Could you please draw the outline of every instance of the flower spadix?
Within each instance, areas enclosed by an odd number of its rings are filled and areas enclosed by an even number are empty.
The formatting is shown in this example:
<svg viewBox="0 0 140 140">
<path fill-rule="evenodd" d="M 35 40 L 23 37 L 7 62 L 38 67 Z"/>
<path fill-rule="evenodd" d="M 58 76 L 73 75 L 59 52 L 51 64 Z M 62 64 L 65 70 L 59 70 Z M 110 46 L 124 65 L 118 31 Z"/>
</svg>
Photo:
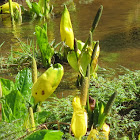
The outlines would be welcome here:
<svg viewBox="0 0 140 140">
<path fill-rule="evenodd" d="M 32 96 L 33 96 L 35 100 L 35 104 L 37 104 L 39 102 L 45 101 L 55 90 L 59 84 L 61 80 L 64 73 L 63 66 L 60 64 L 56 64 L 54 65 L 45 71 L 37 80 L 34 84 L 32 88 Z"/>
<path fill-rule="evenodd" d="M 87 114 L 85 109 L 81 107 L 83 106 L 81 105 L 80 101 L 80 97 L 76 96 L 73 100 L 72 104 L 73 106 L 74 111 L 73 114 L 71 122 L 71 128 L 73 133 L 75 137 L 79 139 L 86 134 L 87 130 Z"/>
<path fill-rule="evenodd" d="M 74 35 L 72 26 L 69 12 L 66 6 L 67 5 L 64 5 L 64 9 L 61 17 L 60 28 L 61 40 L 64 41 L 65 41 L 66 45 L 67 45 L 71 48 L 69 49 L 74 49 Z"/>
</svg>

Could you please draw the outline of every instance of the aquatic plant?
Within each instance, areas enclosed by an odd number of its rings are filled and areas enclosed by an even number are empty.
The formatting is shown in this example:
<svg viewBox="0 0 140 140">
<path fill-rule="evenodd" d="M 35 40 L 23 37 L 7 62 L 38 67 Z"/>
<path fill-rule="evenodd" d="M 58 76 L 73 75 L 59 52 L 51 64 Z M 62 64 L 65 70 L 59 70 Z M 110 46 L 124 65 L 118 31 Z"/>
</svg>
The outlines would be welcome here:
<svg viewBox="0 0 140 140">
<path fill-rule="evenodd" d="M 89 36 L 85 43 L 82 42 L 82 41 L 74 39 L 74 35 L 71 23 L 69 12 L 66 6 L 67 5 L 64 5 L 64 9 L 61 17 L 60 28 L 61 40 L 64 41 L 67 46 L 64 45 L 64 58 L 67 57 L 67 60 L 71 67 L 78 72 L 79 72 L 80 77 L 77 81 L 77 84 L 80 85 L 81 83 L 82 78 L 87 76 L 88 70 L 89 69 L 90 71 L 89 77 L 90 75 L 94 75 L 92 76 L 96 77 L 97 64 L 100 50 L 99 43 L 99 41 L 92 41 L 92 35 L 94 31 L 97 26 L 99 21 L 102 14 L 103 6 L 100 6 L 99 10 L 98 10 L 92 25 Z M 89 66 L 90 68 L 88 68 Z"/>
<path fill-rule="evenodd" d="M 42 76 L 38 78 L 34 85 L 32 84 L 32 78 L 31 71 L 28 69 L 27 68 L 19 72 L 16 78 L 16 82 L 14 84 L 12 81 L 4 79 L 0 79 L 0 81 L 2 85 L 3 98 L 5 98 L 1 101 L 2 105 L 2 121 L 5 121 L 9 123 L 17 119 L 21 119 L 20 125 L 24 126 L 23 127 L 23 130 L 19 130 L 23 133 L 21 134 L 25 133 L 24 130 L 25 129 L 26 129 L 31 133 L 36 130 L 36 127 L 34 119 L 33 107 L 35 107 L 38 102 L 41 102 L 46 100 L 54 91 L 57 87 L 60 82 L 63 75 L 63 67 L 59 64 L 55 64 L 54 66 L 49 68 Z M 38 88 L 39 90 L 41 86 L 44 89 L 42 89 L 45 96 L 45 98 L 39 97 L 43 95 L 38 94 Z M 58 131 L 57 130 L 58 134 L 54 137 L 56 138 L 61 137 L 63 133 Z M 31 92 L 31 87 L 33 90 L 33 96 L 35 100 L 35 105 L 34 102 L 32 101 Z M 47 81 L 45 88 L 43 84 L 44 84 L 44 80 L 47 80 L 48 78 L 48 83 Z M 46 86 L 50 86 L 50 82 L 52 87 L 49 87 L 48 89 L 46 93 Z M 51 133 L 56 133 L 56 131 L 48 131 Z M 2 131 L 2 137 L 4 137 L 5 139 L 5 137 Z M 53 138 L 52 134 L 48 134 L 52 136 L 48 136 Z M 37 93 L 37 97 L 39 98 L 36 98 L 36 91 Z M 35 133 L 34 133 L 34 135 L 39 135 Z M 48 90 L 51 90 L 51 92 L 49 91 Z M 36 70 L 32 71 L 35 72 L 35 71 Z M 34 74 L 33 74 L 34 76 L 36 75 Z M 8 85 L 9 89 L 7 87 Z M 25 134 L 24 138 L 26 136 Z M 52 82 L 49 81 L 51 80 Z M 37 82 L 37 87 L 36 85 Z"/>
<path fill-rule="evenodd" d="M 49 19 L 52 13 L 53 7 L 54 6 L 50 6 L 49 2 L 51 1 L 49 0 L 39 0 L 39 2 L 31 2 L 30 0 L 26 0 L 27 6 L 28 4 L 29 11 L 27 10 L 23 7 L 23 10 L 25 14 L 28 13 L 33 17 L 43 17 L 45 19 Z"/>
<path fill-rule="evenodd" d="M 60 64 L 56 64 L 52 66 L 45 71 L 37 80 L 34 84 L 32 88 L 32 96 L 33 96 L 35 100 L 35 104 L 39 103 L 40 102 L 45 101 L 55 90 L 59 84 L 63 76 L 64 70 L 62 65 Z"/>
<path fill-rule="evenodd" d="M 85 135 L 87 131 L 88 118 L 86 110 L 82 107 L 80 99 L 81 98 L 77 96 L 75 97 L 74 98 L 72 103 L 73 107 L 73 111 L 74 110 L 71 122 L 71 128 L 74 135 L 78 140 L 81 140 L 81 137 Z"/>
<path fill-rule="evenodd" d="M 64 41 L 67 46 L 72 50 L 74 49 L 74 35 L 72 26 L 69 12 L 66 6 L 67 5 L 64 5 L 64 9 L 61 17 L 60 28 L 61 40 Z"/>
<path fill-rule="evenodd" d="M 114 91 L 115 88 L 121 93 L 117 96 L 112 108 L 111 113 L 106 119 L 106 123 L 110 126 L 109 138 L 112 139 L 116 138 L 121 139 L 122 136 L 126 136 L 130 138 L 138 138 L 139 132 L 139 95 L 140 87 L 139 89 L 140 81 L 140 72 L 138 71 L 133 72 L 129 70 L 127 70 L 125 75 L 122 75 L 117 78 L 110 80 L 101 76 L 95 79 L 91 79 L 89 91 L 90 95 L 97 100 L 98 98 L 98 107 L 103 109 L 99 109 L 98 112 L 100 115 L 106 109 L 100 104 L 107 104 L 110 97 Z M 24 138 L 30 136 L 28 135 L 32 133 L 26 131 L 31 129 L 31 126 L 28 126 L 28 129 L 25 126 L 25 122 L 28 113 L 27 109 L 29 106 L 28 102 L 33 103 L 31 97 L 32 80 L 32 76 L 31 70 L 27 69 L 23 69 L 25 70 L 20 71 L 16 77 L 15 84 L 13 81 L 1 78 L 0 78 L 3 94 L 3 96 L 0 101 L 3 105 L 3 116 L 5 113 L 5 122 L 1 121 L 0 126 L 0 133 L 1 131 L 0 139 L 6 139 L 4 140 L 11 139 Z M 41 106 L 41 112 L 34 112 L 34 116 L 36 128 L 36 131 L 41 129 L 45 129 L 45 125 L 49 129 L 58 129 L 64 132 L 63 139 L 74 139 L 69 133 L 70 124 L 73 110 L 72 106 L 72 102 L 73 96 L 71 96 L 60 99 L 56 97 L 51 97 L 49 101 L 44 101 Z M 102 130 L 97 133 L 103 137 Z M 83 136 L 83 140 L 87 138 L 87 136 Z M 34 135 L 39 137 L 39 133 Z M 95 112 L 97 105 L 94 109 L 94 113 Z M 17 99 L 19 101 L 14 104 Z M 92 132 L 90 136 L 94 136 Z M 94 127 L 92 130 L 96 131 Z M 17 91 L 14 90 L 18 90 L 18 94 Z"/>
<path fill-rule="evenodd" d="M 52 47 L 51 46 L 49 42 L 48 43 L 47 28 L 47 24 L 44 24 L 42 29 L 40 26 L 36 26 L 35 29 L 37 41 L 41 54 L 42 62 L 45 67 L 49 67 L 51 64 L 51 60 L 54 53 L 54 48 Z"/>
</svg>

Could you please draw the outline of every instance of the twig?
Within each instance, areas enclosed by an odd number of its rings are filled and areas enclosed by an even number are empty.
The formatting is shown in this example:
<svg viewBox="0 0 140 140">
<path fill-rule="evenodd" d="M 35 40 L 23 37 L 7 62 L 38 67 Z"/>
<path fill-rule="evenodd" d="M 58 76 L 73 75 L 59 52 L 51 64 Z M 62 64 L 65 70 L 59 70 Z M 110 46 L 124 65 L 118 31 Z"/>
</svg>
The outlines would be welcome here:
<svg viewBox="0 0 140 140">
<path fill-rule="evenodd" d="M 2 64 L 1 67 L 2 68 L 13 67 L 18 66 L 19 64 Z M 31 63 L 23 63 L 21 64 L 20 65 L 24 66 L 26 66 L 30 64 Z"/>
</svg>

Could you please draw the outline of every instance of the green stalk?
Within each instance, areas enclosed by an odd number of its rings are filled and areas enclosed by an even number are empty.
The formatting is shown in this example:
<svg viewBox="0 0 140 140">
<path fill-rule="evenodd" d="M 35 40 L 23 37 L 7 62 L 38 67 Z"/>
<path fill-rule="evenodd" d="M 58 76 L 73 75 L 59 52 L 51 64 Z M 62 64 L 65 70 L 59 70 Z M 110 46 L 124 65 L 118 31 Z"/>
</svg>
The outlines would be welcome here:
<svg viewBox="0 0 140 140">
<path fill-rule="evenodd" d="M 0 122 L 2 119 L 2 104 L 0 102 Z M 0 84 L 0 99 L 2 96 L 2 92 L 1 81 Z"/>
<path fill-rule="evenodd" d="M 13 24 L 14 22 L 14 16 L 12 4 L 12 0 L 9 0 L 9 6 L 11 15 L 12 21 Z"/>
<path fill-rule="evenodd" d="M 86 75 L 88 78 L 88 86 L 89 88 L 90 76 L 90 65 L 88 65 Z M 89 93 L 87 93 L 87 110 L 88 114 L 91 113 L 89 102 Z"/>
<path fill-rule="evenodd" d="M 29 107 L 29 118 L 31 125 L 31 130 L 34 131 L 35 129 L 35 125 L 34 118 L 33 111 L 32 107 Z"/>
<path fill-rule="evenodd" d="M 33 56 L 32 61 L 32 81 L 34 84 L 37 80 L 37 66 L 35 58 Z"/>
<path fill-rule="evenodd" d="M 86 105 L 88 92 L 89 84 L 89 78 L 87 77 L 83 77 L 82 85 L 81 90 L 81 103 L 84 107 Z"/>
<path fill-rule="evenodd" d="M 78 62 L 77 50 L 78 52 L 77 44 L 77 40 L 78 39 L 74 38 L 74 49 L 76 56 Z"/>
</svg>

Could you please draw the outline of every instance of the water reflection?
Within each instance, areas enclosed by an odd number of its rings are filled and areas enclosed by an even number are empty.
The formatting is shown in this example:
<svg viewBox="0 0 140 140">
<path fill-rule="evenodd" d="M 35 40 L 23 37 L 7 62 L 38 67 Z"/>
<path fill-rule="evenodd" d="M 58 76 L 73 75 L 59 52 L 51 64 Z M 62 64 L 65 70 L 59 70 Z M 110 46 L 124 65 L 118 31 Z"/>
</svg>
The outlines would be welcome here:
<svg viewBox="0 0 140 140">
<path fill-rule="evenodd" d="M 94 17 L 97 11 L 101 4 L 104 6 L 103 14 L 100 21 L 98 26 L 94 34 L 94 40 L 100 40 L 101 54 L 99 60 L 99 64 L 102 66 L 116 68 L 120 65 L 126 66 L 127 68 L 134 69 L 139 69 L 140 67 L 140 23 L 140 17 L 139 19 L 140 11 L 140 2 L 137 0 L 127 0 L 127 2 L 123 0 L 111 1 L 113 0 L 88 0 L 90 1 L 82 0 L 75 0 L 74 2 L 76 6 L 76 12 L 72 11 L 70 12 L 75 36 L 78 39 L 85 41 L 88 36 Z M 4 40 L 5 42 L 3 46 L 0 51 L 4 57 L 9 50 L 10 52 L 11 45 L 18 49 L 19 45 L 18 46 L 16 37 L 25 42 L 29 39 L 35 39 L 34 30 L 35 32 L 35 25 L 41 25 L 45 22 L 38 20 L 31 20 L 27 18 L 23 18 L 23 22 L 21 25 L 17 25 L 14 30 L 11 25 L 10 18 L 0 18 L 0 45 Z M 63 8 L 62 4 L 67 1 L 64 0 L 60 1 L 53 0 L 55 1 L 51 1 L 54 6 L 54 12 L 59 13 L 49 21 L 47 21 L 48 25 L 48 30 L 49 40 L 51 41 L 55 38 L 58 43 L 60 40 L 60 33 L 59 29 L 60 19 L 60 14 Z M 26 7 L 26 2 L 19 2 Z M 1 17 L 6 15 L 0 15 Z"/>
</svg>

